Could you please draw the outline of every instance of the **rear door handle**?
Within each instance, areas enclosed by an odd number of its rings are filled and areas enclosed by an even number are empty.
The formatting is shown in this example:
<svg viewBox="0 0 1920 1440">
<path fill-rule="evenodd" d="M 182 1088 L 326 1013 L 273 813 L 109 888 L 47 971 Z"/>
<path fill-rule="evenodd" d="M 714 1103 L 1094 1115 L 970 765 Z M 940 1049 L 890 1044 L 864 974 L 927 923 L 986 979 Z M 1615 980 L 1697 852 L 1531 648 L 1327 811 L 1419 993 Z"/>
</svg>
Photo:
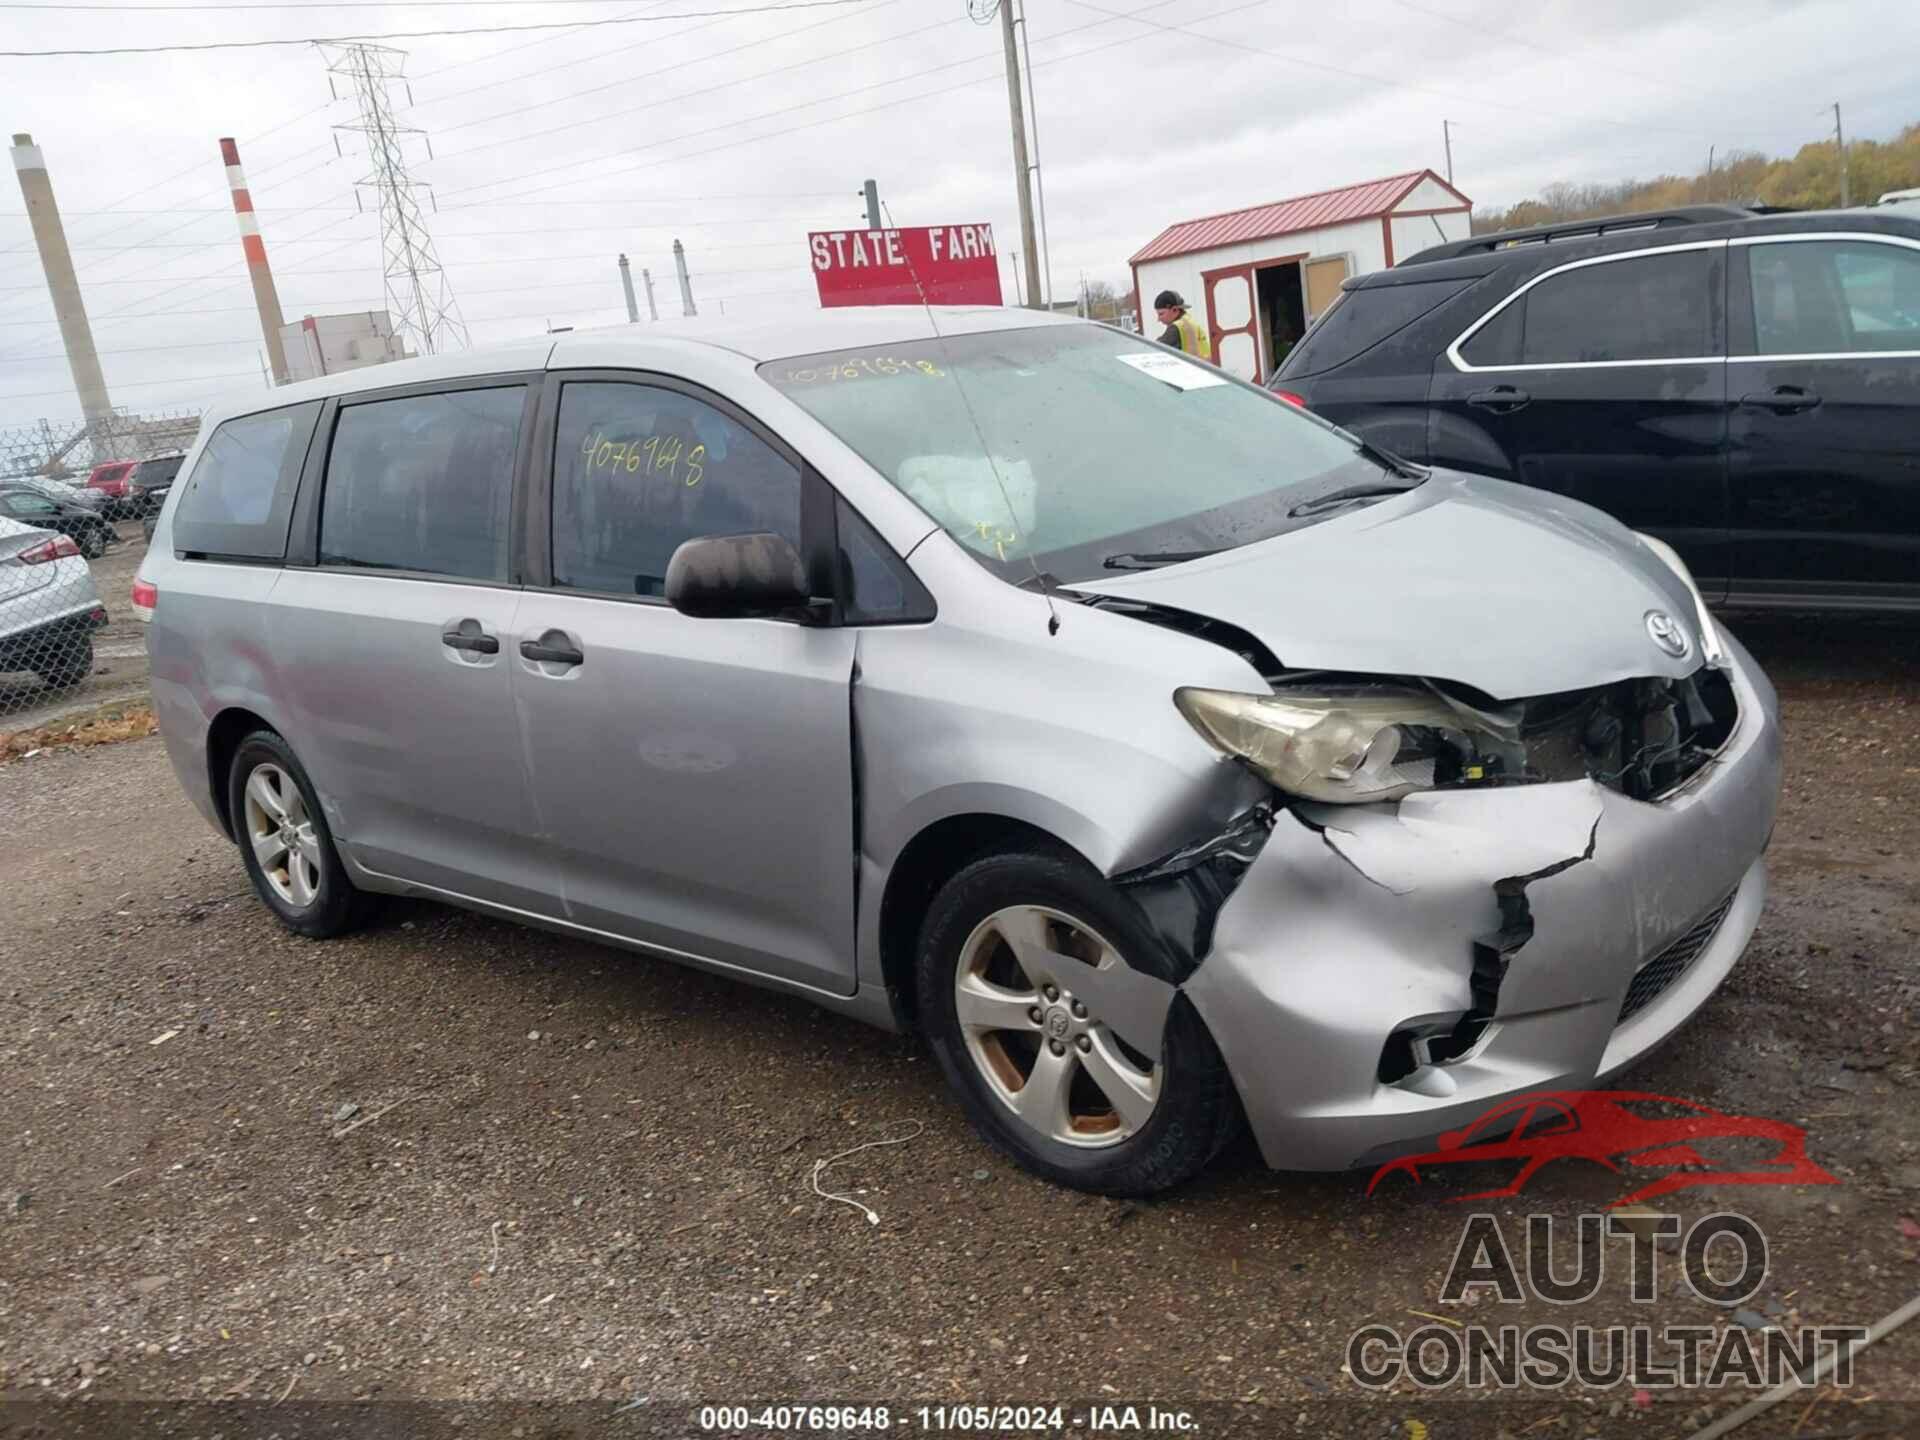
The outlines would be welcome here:
<svg viewBox="0 0 1920 1440">
<path fill-rule="evenodd" d="M 525 659 L 539 663 L 549 663 L 576 666 L 584 664 L 584 655 L 564 633 L 557 630 L 548 630 L 537 640 L 522 641 L 519 651 Z"/>
<path fill-rule="evenodd" d="M 1530 403 L 1531 397 L 1527 392 L 1508 385 L 1501 385 L 1488 390 L 1473 392 L 1468 395 L 1467 404 L 1477 407 L 1490 410 L 1496 413 L 1514 413 Z"/>
<path fill-rule="evenodd" d="M 476 631 L 452 630 L 444 632 L 441 637 L 443 645 L 454 650 L 489 655 L 498 654 L 499 642 L 495 636 Z"/>
<path fill-rule="evenodd" d="M 1781 415 L 1803 412 L 1821 405 L 1821 397 L 1800 387 L 1790 386 L 1779 386 L 1768 392 L 1761 392 L 1742 396 L 1740 402 L 1743 407 L 1766 409 Z"/>
</svg>

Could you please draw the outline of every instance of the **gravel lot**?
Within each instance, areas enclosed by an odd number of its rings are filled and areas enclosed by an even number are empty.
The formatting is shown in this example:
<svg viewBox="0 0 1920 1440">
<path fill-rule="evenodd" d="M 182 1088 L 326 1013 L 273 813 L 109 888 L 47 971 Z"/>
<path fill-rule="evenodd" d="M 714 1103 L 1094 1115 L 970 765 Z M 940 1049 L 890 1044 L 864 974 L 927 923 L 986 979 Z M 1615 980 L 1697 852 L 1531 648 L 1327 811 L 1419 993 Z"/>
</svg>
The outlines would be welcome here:
<svg viewBox="0 0 1920 1440">
<path fill-rule="evenodd" d="M 369 933 L 321 945 L 287 935 L 251 897 L 239 860 L 183 799 L 156 739 L 0 767 L 0 1059 L 9 1088 L 0 1158 L 0 1400 L 66 1398 L 112 1433 L 104 1400 L 292 1400 L 269 1415 L 284 1433 L 319 1400 L 580 1401 L 581 1433 L 619 1433 L 614 1408 L 643 1395 L 671 1433 L 698 1433 L 686 1403 L 767 1400 L 954 1402 L 1243 1402 L 1202 1416 L 1200 1433 L 1419 1435 L 1506 1434 L 1681 1434 L 1734 1401 L 1663 1392 L 1643 1409 L 1626 1390 L 1549 1392 L 1518 1411 L 1415 1392 L 1370 1397 L 1341 1372 L 1347 1335 L 1366 1322 L 1417 1326 L 1409 1311 L 1467 1313 L 1437 1297 L 1468 1208 L 1447 1201 L 1487 1175 L 1365 1194 L 1366 1176 L 1271 1175 L 1245 1147 L 1169 1200 L 1129 1205 L 1058 1190 L 1011 1169 L 974 1138 L 916 1045 L 723 980 L 422 903 L 395 904 Z M 1685 1036 L 1626 1083 L 1802 1125 L 1838 1187 L 1688 1190 L 1663 1205 L 1690 1219 L 1722 1208 L 1753 1215 L 1770 1236 L 1772 1271 L 1754 1306 L 1783 1323 L 1871 1323 L 1920 1292 L 1920 1264 L 1902 1217 L 1920 1211 L 1920 981 L 1912 967 L 1920 897 L 1920 630 L 1827 621 L 1738 625 L 1781 687 L 1789 732 L 1789 772 L 1769 906 L 1749 955 Z M 1790 1401 L 1739 1434 L 1920 1434 L 1920 1322 L 1864 1355 L 1855 1387 Z M 1576 1317 L 1530 1301 L 1502 1322 L 1728 1323 L 1675 1281 L 1653 1308 L 1629 1303 L 1623 1264 Z M 1604 1170 L 1555 1166 L 1499 1213 L 1597 1211 L 1623 1191 Z M 846 1158 L 826 1178 L 878 1212 L 878 1225 L 809 1188 L 816 1160 L 869 1141 L 908 1137 Z M 0 1405 L 0 1431 L 41 1416 Z M 464 1433 L 547 1434 L 478 1422 Z"/>
</svg>

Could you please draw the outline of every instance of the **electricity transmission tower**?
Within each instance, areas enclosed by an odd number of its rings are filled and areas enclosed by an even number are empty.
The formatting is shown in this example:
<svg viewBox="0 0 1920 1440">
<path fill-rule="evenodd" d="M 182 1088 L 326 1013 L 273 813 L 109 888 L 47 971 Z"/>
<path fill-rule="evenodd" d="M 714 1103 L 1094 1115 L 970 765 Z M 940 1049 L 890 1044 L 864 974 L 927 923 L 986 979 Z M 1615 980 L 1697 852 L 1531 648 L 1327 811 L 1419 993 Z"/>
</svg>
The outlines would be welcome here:
<svg viewBox="0 0 1920 1440">
<path fill-rule="evenodd" d="M 385 297 L 396 332 L 411 337 L 417 353 L 427 354 L 469 347 L 470 336 L 435 250 L 422 208 L 422 194 L 432 204 L 430 186 L 410 177 L 402 147 L 407 137 L 426 135 L 419 127 L 396 124 L 388 88 L 391 81 L 405 86 L 406 51 L 378 45 L 359 43 L 322 46 L 330 74 L 350 79 L 359 107 L 359 121 L 333 128 L 362 134 L 374 169 L 356 184 L 356 203 L 361 188 L 374 190 L 380 215 Z"/>
</svg>

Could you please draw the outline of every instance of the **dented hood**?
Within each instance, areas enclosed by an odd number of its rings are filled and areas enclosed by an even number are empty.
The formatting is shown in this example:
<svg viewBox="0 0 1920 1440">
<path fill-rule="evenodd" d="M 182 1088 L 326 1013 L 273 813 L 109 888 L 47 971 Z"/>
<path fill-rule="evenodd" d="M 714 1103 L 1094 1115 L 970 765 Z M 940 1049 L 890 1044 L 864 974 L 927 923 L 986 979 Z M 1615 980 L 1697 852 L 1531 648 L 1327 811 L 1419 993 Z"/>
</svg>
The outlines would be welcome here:
<svg viewBox="0 0 1920 1440">
<path fill-rule="evenodd" d="M 1586 504 L 1504 482 L 1438 470 L 1416 489 L 1220 555 L 1159 570 L 1074 585 L 1075 590 L 1153 603 L 1232 624 L 1256 636 L 1287 667 L 1417 676 L 1458 681 L 1503 700 L 1575 690 L 1635 677 L 1688 675 L 1702 663 L 1698 618 L 1689 589 L 1623 525 Z M 1651 638 L 1646 617 L 1656 610 L 1678 622 L 1690 642 L 1684 657 L 1670 657 Z"/>
</svg>

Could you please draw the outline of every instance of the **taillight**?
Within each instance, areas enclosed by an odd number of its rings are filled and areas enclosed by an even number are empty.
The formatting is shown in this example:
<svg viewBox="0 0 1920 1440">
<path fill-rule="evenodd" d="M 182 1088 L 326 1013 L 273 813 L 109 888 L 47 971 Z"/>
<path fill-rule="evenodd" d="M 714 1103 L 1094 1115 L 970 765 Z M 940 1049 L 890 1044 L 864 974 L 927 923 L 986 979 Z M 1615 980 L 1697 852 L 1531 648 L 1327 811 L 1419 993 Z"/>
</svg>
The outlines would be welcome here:
<svg viewBox="0 0 1920 1440">
<path fill-rule="evenodd" d="M 35 565 L 48 563 L 67 557 L 78 556 L 80 552 L 74 541 L 69 537 L 60 535 L 42 544 L 19 552 L 17 559 L 24 565 Z"/>
<path fill-rule="evenodd" d="M 131 604 L 136 619 L 149 623 L 153 617 L 158 595 L 157 586 L 143 579 L 136 578 L 131 590 Z"/>
<path fill-rule="evenodd" d="M 1303 409 L 1307 408 L 1305 399 L 1300 395 L 1294 392 L 1283 390 L 1275 390 L 1271 392 L 1281 400 L 1296 407 Z"/>
</svg>

